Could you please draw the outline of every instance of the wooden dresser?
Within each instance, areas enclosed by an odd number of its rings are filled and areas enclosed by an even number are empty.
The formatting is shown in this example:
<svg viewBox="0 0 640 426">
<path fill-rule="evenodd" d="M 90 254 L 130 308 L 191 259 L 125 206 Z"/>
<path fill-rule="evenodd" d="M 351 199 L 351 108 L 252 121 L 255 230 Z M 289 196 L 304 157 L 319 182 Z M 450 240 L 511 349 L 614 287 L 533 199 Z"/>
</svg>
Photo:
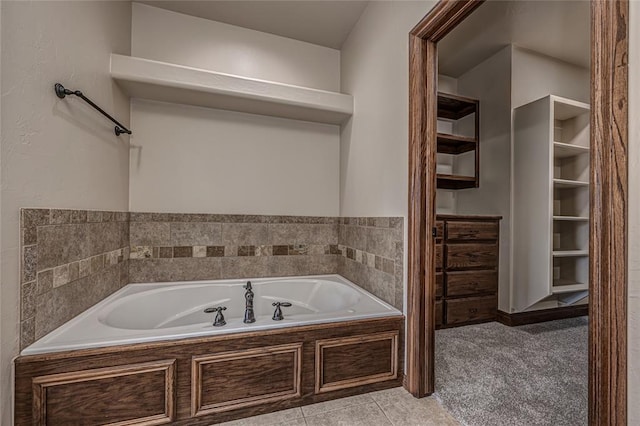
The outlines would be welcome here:
<svg viewBox="0 0 640 426">
<path fill-rule="evenodd" d="M 499 259 L 499 234 L 500 216 L 477 216 L 437 215 L 436 220 L 436 328 L 445 328 L 496 320 L 497 310 L 498 273 Z"/>
</svg>

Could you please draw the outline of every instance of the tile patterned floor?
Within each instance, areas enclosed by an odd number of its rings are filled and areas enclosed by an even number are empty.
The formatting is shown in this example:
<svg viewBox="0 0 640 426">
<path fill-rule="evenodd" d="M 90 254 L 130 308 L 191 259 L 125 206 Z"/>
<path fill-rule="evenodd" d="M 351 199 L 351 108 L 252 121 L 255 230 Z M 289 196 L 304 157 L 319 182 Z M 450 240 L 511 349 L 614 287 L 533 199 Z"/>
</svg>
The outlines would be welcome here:
<svg viewBox="0 0 640 426">
<path fill-rule="evenodd" d="M 385 425 L 394 426 L 455 426 L 460 425 L 440 404 L 434 397 L 415 399 L 402 387 L 324 402 L 224 423 L 220 426 L 273 426 L 277 425 L 296 426 L 381 426 Z"/>
</svg>

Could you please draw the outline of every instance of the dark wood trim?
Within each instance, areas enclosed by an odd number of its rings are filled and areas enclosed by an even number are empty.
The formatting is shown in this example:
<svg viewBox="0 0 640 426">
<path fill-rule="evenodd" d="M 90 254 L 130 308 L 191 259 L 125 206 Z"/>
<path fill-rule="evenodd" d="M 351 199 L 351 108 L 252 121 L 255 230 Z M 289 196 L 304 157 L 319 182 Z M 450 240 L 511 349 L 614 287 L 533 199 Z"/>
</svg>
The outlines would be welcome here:
<svg viewBox="0 0 640 426">
<path fill-rule="evenodd" d="M 435 380 L 434 375 L 435 289 L 435 275 L 431 273 L 435 268 L 435 241 L 430 232 L 435 225 L 435 216 L 437 129 L 437 42 L 482 4 L 482 1 L 467 1 L 441 0 L 410 33 L 409 40 L 409 145 L 408 232 L 407 339 L 407 390 L 417 397 L 422 397 L 433 393 Z"/>
<path fill-rule="evenodd" d="M 483 0 L 442 0 L 431 9 L 431 11 L 411 30 L 410 34 L 415 37 L 436 43 L 444 37 L 485 1 Z"/>
<path fill-rule="evenodd" d="M 591 425 L 623 425 L 627 423 L 627 253 L 628 163 L 628 4 L 627 0 L 598 1 L 591 2 L 591 42 L 592 46 L 591 71 L 591 125 L 590 262 L 589 405 L 589 421 Z"/>
<path fill-rule="evenodd" d="M 514 313 L 510 314 L 506 312 L 498 310 L 496 320 L 501 323 L 510 327 L 538 323 L 555 320 L 571 318 L 588 315 L 589 311 L 588 305 L 584 304 L 585 305 L 567 306 L 556 308 L 525 312 Z"/>
<path fill-rule="evenodd" d="M 591 39 L 592 49 L 591 72 L 591 144 L 590 297 L 589 425 L 627 424 L 627 341 L 627 281 L 628 103 L 628 0 L 591 0 Z M 435 173 L 437 62 L 437 43 L 480 5 L 482 1 L 466 0 L 441 0 L 409 34 L 409 167 L 407 323 L 407 388 L 414 396 L 421 397 L 433 392 L 434 330 L 435 259 L 434 240 L 430 231 L 435 225 Z"/>
</svg>

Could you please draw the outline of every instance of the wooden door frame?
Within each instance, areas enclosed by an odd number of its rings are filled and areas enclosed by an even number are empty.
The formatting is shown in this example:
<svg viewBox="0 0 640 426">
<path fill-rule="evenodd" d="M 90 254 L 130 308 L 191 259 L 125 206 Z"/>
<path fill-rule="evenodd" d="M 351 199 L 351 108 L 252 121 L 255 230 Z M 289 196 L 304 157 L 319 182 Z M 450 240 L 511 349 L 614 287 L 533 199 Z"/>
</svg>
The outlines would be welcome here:
<svg viewBox="0 0 640 426">
<path fill-rule="evenodd" d="M 591 129 L 590 214 L 589 341 L 589 425 L 626 425 L 627 401 L 627 222 L 628 157 L 628 0 L 591 0 Z M 435 226 L 437 90 L 437 43 L 482 4 L 483 0 L 441 0 L 409 34 L 409 159 L 407 348 L 406 388 L 417 398 L 434 393 L 435 267 L 435 244 L 430 230 Z"/>
</svg>

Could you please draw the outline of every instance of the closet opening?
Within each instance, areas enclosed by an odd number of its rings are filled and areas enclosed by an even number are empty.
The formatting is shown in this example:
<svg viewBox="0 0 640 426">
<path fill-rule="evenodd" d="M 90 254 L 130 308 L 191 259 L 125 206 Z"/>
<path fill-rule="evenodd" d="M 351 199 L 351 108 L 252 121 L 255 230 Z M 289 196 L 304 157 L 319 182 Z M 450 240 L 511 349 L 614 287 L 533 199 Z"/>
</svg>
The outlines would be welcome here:
<svg viewBox="0 0 640 426">
<path fill-rule="evenodd" d="M 408 357 L 407 388 L 418 397 L 436 392 L 449 410 L 469 424 L 515 424 L 519 423 L 582 424 L 625 423 L 626 413 L 626 321 L 626 95 L 626 61 L 619 56 L 626 48 L 626 2 L 502 2 L 442 1 L 412 30 L 410 49 L 410 109 L 408 315 Z"/>
</svg>

